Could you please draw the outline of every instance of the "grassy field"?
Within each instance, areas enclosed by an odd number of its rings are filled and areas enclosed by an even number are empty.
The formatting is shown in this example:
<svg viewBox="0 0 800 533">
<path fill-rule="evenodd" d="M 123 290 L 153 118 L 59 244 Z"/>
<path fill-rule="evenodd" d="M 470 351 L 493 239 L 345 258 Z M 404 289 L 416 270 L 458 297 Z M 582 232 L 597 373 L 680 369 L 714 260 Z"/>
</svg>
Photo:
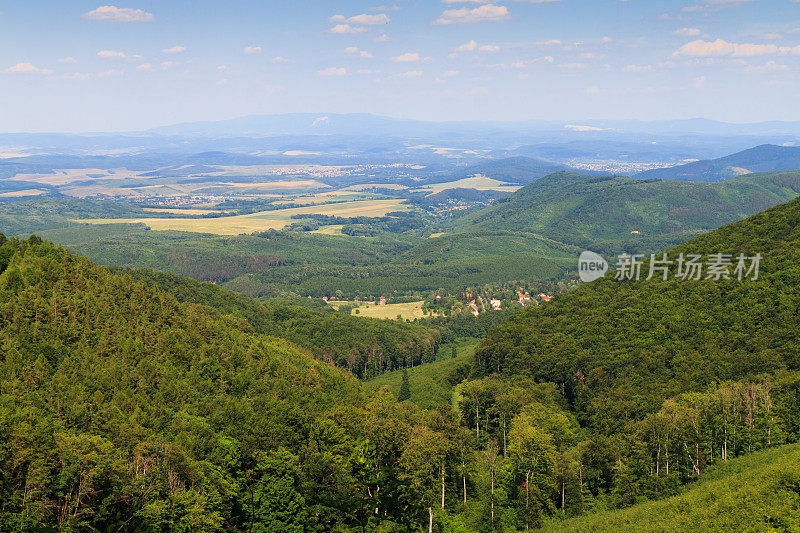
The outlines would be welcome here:
<svg viewBox="0 0 800 533">
<path fill-rule="evenodd" d="M 412 320 L 416 318 L 423 318 L 426 316 L 422 309 L 423 301 L 414 302 L 382 305 L 370 304 L 363 305 L 356 309 L 353 309 L 352 314 L 364 317 L 384 319 L 396 319 L 399 314 L 402 320 Z"/>
<path fill-rule="evenodd" d="M 471 363 L 477 341 L 472 339 L 463 339 L 455 344 L 457 348 L 457 358 L 451 358 L 451 345 L 442 346 L 439 351 L 440 357 L 437 361 L 408 369 L 411 401 L 423 408 L 431 409 L 442 403 L 451 404 L 452 393 L 454 387 L 446 380 L 459 366 Z M 402 381 L 402 370 L 381 375 L 366 382 L 366 386 L 371 389 L 386 387 L 396 396 L 399 392 Z"/>
<path fill-rule="evenodd" d="M 800 531 L 800 444 L 791 444 L 759 452 L 710 468 L 699 481 L 687 487 L 684 493 L 659 501 L 643 503 L 624 510 L 604 512 L 546 525 L 542 531 L 563 532 L 603 532 L 607 531 L 646 532 L 688 531 L 707 532 L 750 531 Z"/>
<path fill-rule="evenodd" d="M 375 217 L 383 216 L 390 212 L 408 210 L 408 206 L 398 199 L 370 200 L 347 202 L 316 206 L 282 209 L 229 217 L 211 218 L 187 218 L 179 219 L 171 218 L 101 219 L 82 219 L 75 222 L 95 224 L 126 223 L 142 223 L 154 230 L 172 230 L 223 235 L 235 235 L 281 228 L 294 221 L 291 217 L 295 215 L 314 214 L 348 217 L 364 216 Z"/>
</svg>

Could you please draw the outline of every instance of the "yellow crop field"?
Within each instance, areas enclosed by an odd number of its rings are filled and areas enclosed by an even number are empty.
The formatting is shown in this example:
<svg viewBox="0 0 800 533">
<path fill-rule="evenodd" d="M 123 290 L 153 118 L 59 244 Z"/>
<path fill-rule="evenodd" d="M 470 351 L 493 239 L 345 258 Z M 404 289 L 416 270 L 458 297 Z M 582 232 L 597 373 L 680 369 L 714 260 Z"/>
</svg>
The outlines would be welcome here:
<svg viewBox="0 0 800 533">
<path fill-rule="evenodd" d="M 412 320 L 416 318 L 423 318 L 426 316 L 422 309 L 423 301 L 418 302 L 378 305 L 374 303 L 365 304 L 356 309 L 351 310 L 351 314 L 364 317 L 383 319 L 397 319 L 399 314 L 403 320 Z"/>
<path fill-rule="evenodd" d="M 224 235 L 235 235 L 282 228 L 296 220 L 291 218 L 295 215 L 314 214 L 347 217 L 365 216 L 372 217 L 379 217 L 393 211 L 405 211 L 409 208 L 399 199 L 370 200 L 347 202 L 334 204 L 265 211 L 250 214 L 216 218 L 155 218 L 107 219 L 80 219 L 75 222 L 98 224 L 123 223 L 144 223 L 154 230 L 173 230 Z"/>
</svg>

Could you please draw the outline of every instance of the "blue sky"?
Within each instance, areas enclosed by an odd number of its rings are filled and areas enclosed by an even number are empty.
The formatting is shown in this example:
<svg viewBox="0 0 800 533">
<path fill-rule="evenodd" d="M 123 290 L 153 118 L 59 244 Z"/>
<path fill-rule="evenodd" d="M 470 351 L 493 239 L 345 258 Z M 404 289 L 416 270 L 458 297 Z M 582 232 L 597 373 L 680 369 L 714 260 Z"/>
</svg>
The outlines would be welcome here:
<svg viewBox="0 0 800 533">
<path fill-rule="evenodd" d="M 377 1 L 165 1 L 125 0 L 109 6 L 94 1 L 0 2 L 0 131 L 126 131 L 184 121 L 221 119 L 250 114 L 297 112 L 367 112 L 397 117 L 436 120 L 494 120 L 616 118 L 657 119 L 703 117 L 736 122 L 800 119 L 800 3 L 795 0 L 568 0 L 418 1 L 400 0 L 382 5 Z"/>
</svg>

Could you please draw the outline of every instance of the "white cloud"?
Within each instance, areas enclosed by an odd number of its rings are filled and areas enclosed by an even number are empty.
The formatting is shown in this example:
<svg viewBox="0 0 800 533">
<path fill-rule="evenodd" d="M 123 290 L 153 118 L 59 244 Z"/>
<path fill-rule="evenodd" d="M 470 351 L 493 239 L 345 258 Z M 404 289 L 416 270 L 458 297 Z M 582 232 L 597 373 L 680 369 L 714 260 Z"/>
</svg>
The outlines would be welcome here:
<svg viewBox="0 0 800 533">
<path fill-rule="evenodd" d="M 345 68 L 337 67 L 329 67 L 318 71 L 318 74 L 322 76 L 343 76 L 347 74 L 347 70 Z"/>
<path fill-rule="evenodd" d="M 624 67 L 623 70 L 625 72 L 648 72 L 653 70 L 653 65 L 637 65 L 631 64 Z"/>
<path fill-rule="evenodd" d="M 121 8 L 114 6 L 106 5 L 108 6 L 101 6 L 84 14 L 82 18 L 108 22 L 150 22 L 154 20 L 153 14 L 144 11 L 140 9 L 125 8 Z"/>
<path fill-rule="evenodd" d="M 374 26 L 385 25 L 389 23 L 391 19 L 384 13 L 378 14 L 361 14 L 352 16 L 348 18 L 343 15 L 339 14 L 333 16 L 329 19 L 334 25 L 329 32 L 337 34 L 349 34 L 365 32 L 368 26 Z"/>
<path fill-rule="evenodd" d="M 225 65 L 218 65 L 217 68 L 218 71 L 225 71 L 227 68 L 227 66 Z"/>
<path fill-rule="evenodd" d="M 367 28 L 361 27 L 355 27 L 348 24 L 339 24 L 331 28 L 330 32 L 336 34 L 349 34 L 365 32 Z"/>
<path fill-rule="evenodd" d="M 502 21 L 510 18 L 508 10 L 505 6 L 499 6 L 492 4 L 487 4 L 473 9 L 465 8 L 445 10 L 439 18 L 434 22 L 435 24 L 446 25 L 458 23 L 471 23 L 493 21 Z"/>
<path fill-rule="evenodd" d="M 473 51 L 477 49 L 478 43 L 474 40 L 472 40 L 459 46 L 454 49 L 455 52 L 460 52 Z"/>
<path fill-rule="evenodd" d="M 399 56 L 393 57 L 392 60 L 396 62 L 402 62 L 406 63 L 411 62 L 419 62 L 421 59 L 418 53 L 404 53 Z"/>
<path fill-rule="evenodd" d="M 60 63 L 71 64 L 77 63 L 77 61 L 75 58 L 71 57 L 65 57 L 58 60 Z"/>
<path fill-rule="evenodd" d="M 172 61 L 165 61 L 160 64 L 161 68 L 165 70 L 170 68 L 179 64 L 179 63 Z"/>
<path fill-rule="evenodd" d="M 359 56 L 363 58 L 371 58 L 374 56 L 367 51 L 361 50 L 358 47 L 353 46 L 345 48 L 346 53 Z"/>
<path fill-rule="evenodd" d="M 449 71 L 445 71 L 442 75 L 444 77 L 454 77 L 459 75 L 459 71 L 453 70 L 447 70 Z"/>
<path fill-rule="evenodd" d="M 780 64 L 774 61 L 769 61 L 762 65 L 757 66 L 751 65 L 745 65 L 745 71 L 751 73 L 775 72 L 786 71 L 791 71 L 790 67 L 784 64 Z"/>
<path fill-rule="evenodd" d="M 137 70 L 147 71 L 152 69 L 152 65 L 149 63 L 144 63 L 137 66 Z"/>
<path fill-rule="evenodd" d="M 693 28 L 686 27 L 679 29 L 672 32 L 674 35 L 691 37 L 694 36 L 698 36 L 703 32 L 697 28 Z"/>
<path fill-rule="evenodd" d="M 43 69 L 36 66 L 29 62 L 22 62 L 6 69 L 5 70 L 6 73 L 36 74 L 51 74 L 54 72 L 49 69 Z"/>
<path fill-rule="evenodd" d="M 161 50 L 165 53 L 167 53 L 172 54 L 185 52 L 188 49 L 184 46 L 177 45 L 172 47 Z"/>
<path fill-rule="evenodd" d="M 486 87 L 476 87 L 474 88 L 473 88 L 469 91 L 470 95 L 475 96 L 484 96 L 488 95 L 489 91 Z"/>
<path fill-rule="evenodd" d="M 365 26 L 383 25 L 390 23 L 390 18 L 384 13 L 371 15 L 369 14 L 362 14 L 351 17 L 347 19 L 348 23 L 356 25 Z"/>
<path fill-rule="evenodd" d="M 751 57 L 763 55 L 800 55 L 800 46 L 792 47 L 780 47 L 774 44 L 733 43 L 720 39 L 713 41 L 707 41 L 700 39 L 686 44 L 673 53 L 673 57 L 723 57 L 727 56 L 738 57 Z"/>
<path fill-rule="evenodd" d="M 258 46 L 247 46 L 243 48 L 243 53 L 248 55 L 257 54 L 261 52 L 262 51 L 262 47 Z"/>
<path fill-rule="evenodd" d="M 375 42 L 379 42 L 379 43 L 383 42 L 387 42 L 390 40 L 388 36 L 385 34 L 381 34 L 383 35 L 377 36 L 374 40 Z"/>
<path fill-rule="evenodd" d="M 460 45 L 454 49 L 454 52 L 468 52 L 472 51 L 491 52 L 497 52 L 501 49 L 498 45 L 490 44 L 480 46 L 475 40 L 471 40 L 468 42 Z"/>
<path fill-rule="evenodd" d="M 102 50 L 97 53 L 98 57 L 106 59 L 124 59 L 128 56 L 123 52 L 108 50 Z"/>
<path fill-rule="evenodd" d="M 423 74 L 421 71 L 417 70 L 412 70 L 414 71 L 408 71 L 397 75 L 402 78 L 409 79 L 418 78 L 422 76 Z"/>
</svg>

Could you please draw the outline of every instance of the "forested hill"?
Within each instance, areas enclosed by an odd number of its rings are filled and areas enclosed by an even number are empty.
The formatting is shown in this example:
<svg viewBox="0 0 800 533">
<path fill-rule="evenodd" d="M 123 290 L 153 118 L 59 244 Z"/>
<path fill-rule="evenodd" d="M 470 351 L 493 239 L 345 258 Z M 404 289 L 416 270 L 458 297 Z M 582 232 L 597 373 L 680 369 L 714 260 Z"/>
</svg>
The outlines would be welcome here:
<svg viewBox="0 0 800 533">
<path fill-rule="evenodd" d="M 596 250 L 617 253 L 622 249 L 633 251 L 653 251 L 674 246 L 702 233 L 742 219 L 796 197 L 800 191 L 800 170 L 746 176 L 716 183 L 646 180 L 614 176 L 592 177 L 574 173 L 556 173 L 541 179 L 498 201 L 495 205 L 459 219 L 458 231 L 473 231 L 485 228 L 533 232 L 558 241 Z"/>
<path fill-rule="evenodd" d="M 116 274 L 33 237 L 23 241 L 0 238 L 0 497 L 0 531 L 327 531 L 363 527 L 380 512 L 380 520 L 409 525 L 427 520 L 426 485 L 418 485 L 416 472 L 428 472 L 436 442 L 450 443 L 444 432 L 459 433 L 452 411 L 426 413 L 381 393 L 366 398 L 357 381 L 285 340 L 258 334 L 246 320 L 205 306 L 177 301 L 172 295 L 128 275 Z"/>
<path fill-rule="evenodd" d="M 226 314 L 245 319 L 255 332 L 287 339 L 309 350 L 319 359 L 350 371 L 359 378 L 368 379 L 385 372 L 433 361 L 443 338 L 440 329 L 393 321 L 358 317 L 334 311 L 331 307 L 305 307 L 289 300 L 265 303 L 230 291 L 210 283 L 201 282 L 172 274 L 144 269 L 113 269 L 155 286 L 173 295 L 180 301 L 206 305 Z"/>
<path fill-rule="evenodd" d="M 642 418 L 645 414 L 658 410 L 665 399 L 686 391 L 705 391 L 711 383 L 752 378 L 786 369 L 800 370 L 800 228 L 800 200 L 795 200 L 738 223 L 732 224 L 673 249 L 668 255 L 674 260 L 680 254 L 763 254 L 759 280 L 691 281 L 676 279 L 674 264 L 671 279 L 646 281 L 647 264 L 641 281 L 616 281 L 612 275 L 557 298 L 548 305 L 525 311 L 490 333 L 476 351 L 477 364 L 484 373 L 522 373 L 543 381 L 562 383 L 581 422 L 604 432 L 616 432 L 629 420 Z"/>
</svg>

